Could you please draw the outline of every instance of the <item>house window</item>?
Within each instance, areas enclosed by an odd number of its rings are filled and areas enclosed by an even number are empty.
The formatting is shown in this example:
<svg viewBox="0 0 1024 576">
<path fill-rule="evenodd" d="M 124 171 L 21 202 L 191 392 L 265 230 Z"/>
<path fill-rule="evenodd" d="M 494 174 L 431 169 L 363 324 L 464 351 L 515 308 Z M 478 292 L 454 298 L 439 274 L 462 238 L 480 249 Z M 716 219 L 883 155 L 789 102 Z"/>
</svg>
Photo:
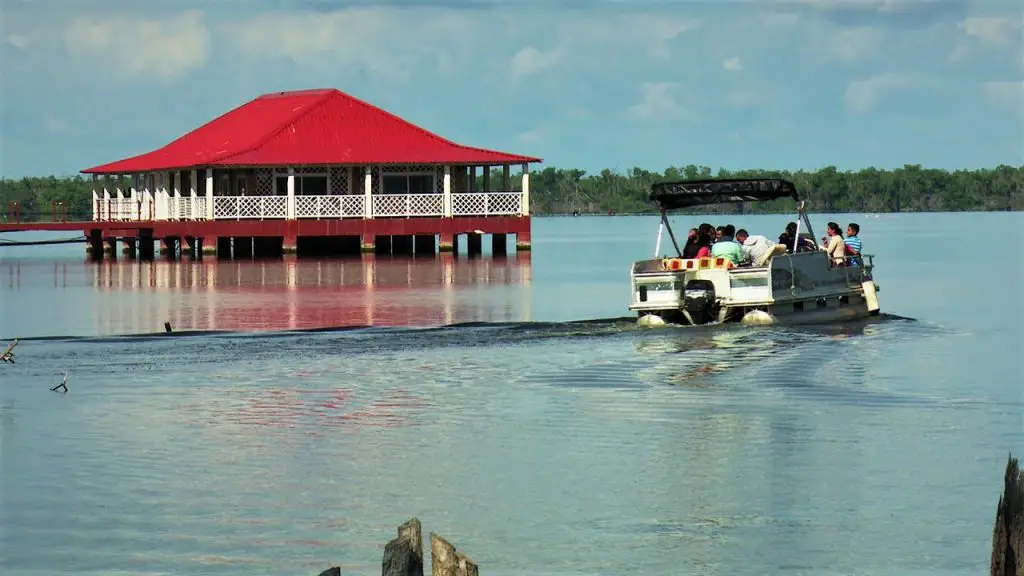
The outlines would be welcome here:
<svg viewBox="0 0 1024 576">
<path fill-rule="evenodd" d="M 413 174 L 386 174 L 382 175 L 382 194 L 425 194 L 434 193 L 434 174 L 411 173 Z"/>
<path fill-rule="evenodd" d="M 328 176 L 324 173 L 318 173 L 308 174 L 296 173 L 293 175 L 294 181 L 294 193 L 296 196 L 303 195 L 328 195 Z M 288 187 L 288 176 L 279 172 L 275 175 L 276 189 L 276 195 L 287 195 Z"/>
<path fill-rule="evenodd" d="M 301 181 L 301 194 L 306 195 L 327 195 L 328 191 L 328 180 L 327 176 L 304 176 L 300 178 L 296 177 L 296 185 L 300 179 Z M 296 194 L 300 193 L 297 187 Z"/>
</svg>

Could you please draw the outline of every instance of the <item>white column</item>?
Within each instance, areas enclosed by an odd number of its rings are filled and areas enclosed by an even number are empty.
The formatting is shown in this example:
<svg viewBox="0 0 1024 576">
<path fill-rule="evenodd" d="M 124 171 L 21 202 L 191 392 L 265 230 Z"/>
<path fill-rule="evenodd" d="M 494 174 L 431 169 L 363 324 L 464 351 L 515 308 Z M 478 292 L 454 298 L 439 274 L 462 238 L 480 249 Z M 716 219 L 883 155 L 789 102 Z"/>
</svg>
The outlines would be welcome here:
<svg viewBox="0 0 1024 576">
<path fill-rule="evenodd" d="M 104 175 L 104 179 L 102 185 L 102 212 L 103 216 L 102 220 L 107 221 L 114 220 L 115 212 L 111 198 L 109 187 L 108 177 Z"/>
<path fill-rule="evenodd" d="M 294 168 L 289 167 L 287 173 L 287 188 L 286 211 L 286 219 L 291 220 L 296 220 L 295 179 Z"/>
<path fill-rule="evenodd" d="M 148 220 L 155 220 L 156 216 L 156 206 L 154 192 L 149 188 L 148 181 L 148 176 L 145 172 L 137 175 L 136 176 L 140 181 L 144 202 L 146 206 L 144 209 Z"/>
<path fill-rule="evenodd" d="M 173 190 L 174 202 L 172 203 L 173 211 L 172 217 L 176 220 L 181 219 L 181 183 L 180 181 L 181 171 L 173 171 L 171 174 L 171 189 Z"/>
<path fill-rule="evenodd" d="M 189 176 L 189 192 L 191 205 L 190 210 L 191 219 L 198 220 L 205 218 L 205 210 L 202 214 L 197 210 L 198 202 L 198 170 L 191 170 Z"/>
<path fill-rule="evenodd" d="M 364 218 L 369 219 L 373 217 L 372 200 L 371 196 L 372 186 L 372 170 L 370 166 L 364 166 Z"/>
<path fill-rule="evenodd" d="M 443 213 L 444 217 L 453 217 L 451 189 L 451 166 L 445 164 L 444 168 L 443 181 Z"/>
<path fill-rule="evenodd" d="M 93 221 L 98 221 L 100 214 L 100 201 L 98 191 L 98 175 L 93 173 L 92 178 L 93 182 L 92 186 L 93 206 Z"/>
<path fill-rule="evenodd" d="M 157 180 L 157 186 L 161 193 L 162 197 L 161 205 L 163 210 L 164 220 L 171 220 L 171 215 L 170 208 L 171 188 L 167 172 L 158 172 L 155 176 Z"/>
<path fill-rule="evenodd" d="M 521 215 L 526 216 L 530 214 L 529 209 L 529 164 L 522 164 L 522 196 Z"/>
<path fill-rule="evenodd" d="M 206 176 L 205 181 L 206 211 L 206 217 L 209 221 L 214 219 L 214 191 L 213 168 L 207 168 L 205 172 Z"/>
<path fill-rule="evenodd" d="M 168 215 L 167 204 L 167 196 L 161 173 L 152 173 L 155 202 L 155 220 L 166 220 Z"/>
<path fill-rule="evenodd" d="M 129 179 L 130 195 L 133 201 L 133 210 L 135 210 L 136 216 L 139 220 L 149 220 L 148 206 L 136 186 L 136 177 L 133 173 L 128 176 Z"/>
<path fill-rule="evenodd" d="M 154 220 L 161 220 L 160 197 L 159 190 L 156 182 L 156 178 L 149 173 L 144 173 L 140 176 L 143 178 L 143 184 L 145 192 L 152 200 L 152 212 Z"/>
<path fill-rule="evenodd" d="M 134 220 L 134 212 L 131 207 L 130 203 L 123 201 L 125 200 L 124 191 L 122 187 L 121 176 L 117 174 L 114 184 L 115 193 L 117 198 L 117 202 L 119 209 L 120 218 L 124 220 Z"/>
<path fill-rule="evenodd" d="M 121 219 L 128 220 L 132 220 L 132 212 L 126 199 L 122 184 L 120 175 L 115 175 L 111 177 L 113 190 L 118 202 Z"/>
</svg>

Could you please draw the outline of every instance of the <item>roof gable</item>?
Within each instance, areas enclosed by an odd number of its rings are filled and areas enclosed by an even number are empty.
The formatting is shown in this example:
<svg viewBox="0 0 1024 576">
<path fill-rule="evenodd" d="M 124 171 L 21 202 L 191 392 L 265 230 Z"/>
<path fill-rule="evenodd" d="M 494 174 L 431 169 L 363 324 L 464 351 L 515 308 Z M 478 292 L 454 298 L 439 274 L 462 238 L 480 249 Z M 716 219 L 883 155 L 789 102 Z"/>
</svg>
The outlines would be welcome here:
<svg viewBox="0 0 1024 576">
<path fill-rule="evenodd" d="M 335 89 L 325 89 L 265 94 L 216 118 L 159 149 L 144 154 L 83 170 L 84 173 L 109 174 L 141 172 L 209 166 L 233 166 L 343 164 L 494 164 L 540 162 L 538 158 L 471 147 L 455 143 L 411 123 L 391 113 Z"/>
</svg>

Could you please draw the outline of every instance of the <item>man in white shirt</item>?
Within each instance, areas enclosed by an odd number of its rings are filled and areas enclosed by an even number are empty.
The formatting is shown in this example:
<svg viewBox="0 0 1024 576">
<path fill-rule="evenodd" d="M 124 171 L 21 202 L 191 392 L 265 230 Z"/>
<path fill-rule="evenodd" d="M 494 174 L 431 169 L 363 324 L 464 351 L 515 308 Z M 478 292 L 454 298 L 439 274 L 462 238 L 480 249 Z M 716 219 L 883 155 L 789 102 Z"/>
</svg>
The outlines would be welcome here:
<svg viewBox="0 0 1024 576">
<path fill-rule="evenodd" d="M 785 252 L 785 246 L 776 243 L 761 235 L 750 236 L 745 229 L 741 229 L 736 232 L 735 238 L 741 245 L 741 250 L 743 254 L 745 264 L 751 264 L 756 267 L 763 266 L 770 256 L 780 252 L 775 248 L 782 246 L 781 252 Z"/>
</svg>

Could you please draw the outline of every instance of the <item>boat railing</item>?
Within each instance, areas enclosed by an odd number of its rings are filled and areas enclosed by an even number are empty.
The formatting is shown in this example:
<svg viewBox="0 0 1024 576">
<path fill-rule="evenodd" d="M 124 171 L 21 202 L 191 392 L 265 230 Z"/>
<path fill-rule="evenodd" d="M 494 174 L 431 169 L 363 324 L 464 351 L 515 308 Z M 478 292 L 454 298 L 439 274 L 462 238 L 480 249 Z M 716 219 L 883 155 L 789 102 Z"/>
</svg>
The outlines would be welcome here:
<svg viewBox="0 0 1024 576">
<path fill-rule="evenodd" d="M 873 280 L 873 255 L 863 253 L 860 257 L 860 262 L 855 264 L 850 264 L 848 260 L 846 265 L 835 267 L 832 269 L 840 268 L 845 272 L 848 286 L 858 286 L 866 281 Z"/>
<path fill-rule="evenodd" d="M 720 257 L 684 258 L 666 257 L 634 262 L 633 267 L 633 274 L 657 274 L 717 270 L 733 270 L 738 268 L 728 258 Z"/>
</svg>

